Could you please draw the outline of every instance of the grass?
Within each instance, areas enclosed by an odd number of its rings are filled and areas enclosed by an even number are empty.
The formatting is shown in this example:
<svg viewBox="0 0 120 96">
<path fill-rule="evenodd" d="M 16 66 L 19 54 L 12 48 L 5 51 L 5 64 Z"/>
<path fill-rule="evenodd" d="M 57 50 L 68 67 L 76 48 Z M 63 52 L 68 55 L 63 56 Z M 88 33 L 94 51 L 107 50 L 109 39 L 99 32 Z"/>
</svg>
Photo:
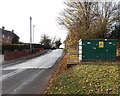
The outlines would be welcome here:
<svg viewBox="0 0 120 96">
<path fill-rule="evenodd" d="M 46 91 L 46 94 L 120 94 L 120 76 L 119 78 L 120 70 L 120 62 L 113 64 L 108 65 L 110 64 L 105 65 L 105 64 L 83 65 L 78 65 L 74 67 L 73 67 L 65 72 L 58 75 L 54 78 L 50 87 L 49 90 Z"/>
</svg>

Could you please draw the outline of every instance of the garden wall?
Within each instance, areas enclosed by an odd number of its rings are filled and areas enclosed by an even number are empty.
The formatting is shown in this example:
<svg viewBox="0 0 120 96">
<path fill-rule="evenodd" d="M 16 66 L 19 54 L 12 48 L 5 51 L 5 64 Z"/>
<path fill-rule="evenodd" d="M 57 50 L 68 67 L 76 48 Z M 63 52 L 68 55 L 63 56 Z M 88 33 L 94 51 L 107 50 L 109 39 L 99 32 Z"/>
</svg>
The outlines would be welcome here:
<svg viewBox="0 0 120 96">
<path fill-rule="evenodd" d="M 27 56 L 31 54 L 35 53 L 41 50 L 45 50 L 42 48 L 36 48 L 34 49 L 32 50 L 34 51 L 27 50 L 17 51 L 19 50 L 13 51 L 4 51 L 4 60 L 12 60 L 22 57 Z"/>
</svg>

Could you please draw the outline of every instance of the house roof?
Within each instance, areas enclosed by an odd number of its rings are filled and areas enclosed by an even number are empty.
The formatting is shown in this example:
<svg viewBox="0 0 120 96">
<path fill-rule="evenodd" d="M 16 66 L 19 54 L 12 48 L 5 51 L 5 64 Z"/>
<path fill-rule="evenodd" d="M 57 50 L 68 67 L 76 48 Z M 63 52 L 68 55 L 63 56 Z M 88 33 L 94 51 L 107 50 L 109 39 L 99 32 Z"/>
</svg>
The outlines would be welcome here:
<svg viewBox="0 0 120 96">
<path fill-rule="evenodd" d="M 4 34 L 4 35 L 13 37 L 14 35 L 18 37 L 19 38 L 19 36 L 17 36 L 14 32 L 2 29 L 2 34 Z"/>
</svg>

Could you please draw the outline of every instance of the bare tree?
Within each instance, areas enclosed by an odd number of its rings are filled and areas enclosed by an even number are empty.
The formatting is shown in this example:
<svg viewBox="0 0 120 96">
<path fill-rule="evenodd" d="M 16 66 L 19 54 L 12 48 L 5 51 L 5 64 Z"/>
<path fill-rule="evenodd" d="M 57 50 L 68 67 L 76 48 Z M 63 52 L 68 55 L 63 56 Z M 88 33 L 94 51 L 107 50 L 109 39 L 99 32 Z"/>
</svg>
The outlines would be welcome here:
<svg viewBox="0 0 120 96">
<path fill-rule="evenodd" d="M 74 43 L 78 42 L 79 39 L 86 38 L 105 38 L 106 34 L 109 30 L 111 25 L 115 22 L 116 18 L 117 9 L 117 5 L 111 2 L 82 2 L 79 0 L 77 2 L 69 1 L 71 0 L 67 1 L 64 3 L 68 6 L 67 7 L 60 15 L 58 19 L 59 19 L 59 24 L 65 27 L 68 31 L 69 42 L 71 39 L 73 43 Z M 73 38 L 76 41 L 74 42 L 73 42 Z"/>
<path fill-rule="evenodd" d="M 51 46 L 51 40 L 48 35 L 44 34 L 41 36 L 40 44 L 41 42 L 42 46 L 43 44 L 45 48 L 50 48 Z"/>
</svg>

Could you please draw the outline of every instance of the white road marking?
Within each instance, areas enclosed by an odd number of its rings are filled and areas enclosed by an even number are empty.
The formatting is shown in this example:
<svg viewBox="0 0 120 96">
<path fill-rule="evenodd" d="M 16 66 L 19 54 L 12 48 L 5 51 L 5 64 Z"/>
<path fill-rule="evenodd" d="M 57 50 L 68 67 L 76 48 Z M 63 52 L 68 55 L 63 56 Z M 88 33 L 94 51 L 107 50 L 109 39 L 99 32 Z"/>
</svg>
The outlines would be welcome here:
<svg viewBox="0 0 120 96">
<path fill-rule="evenodd" d="M 26 69 L 22 69 L 20 70 L 16 70 L 4 75 L 2 75 L 2 80 L 4 80 L 12 76 L 21 72 L 25 70 Z"/>
<path fill-rule="evenodd" d="M 31 82 L 41 74 L 45 71 L 44 70 L 40 70 L 42 71 L 38 72 L 38 74 L 34 74 L 33 76 L 29 78 L 24 82 L 15 89 L 13 91 L 11 94 L 15 94 L 16 92 L 17 91 L 23 88 L 23 86 L 24 86 L 30 83 Z"/>
</svg>

